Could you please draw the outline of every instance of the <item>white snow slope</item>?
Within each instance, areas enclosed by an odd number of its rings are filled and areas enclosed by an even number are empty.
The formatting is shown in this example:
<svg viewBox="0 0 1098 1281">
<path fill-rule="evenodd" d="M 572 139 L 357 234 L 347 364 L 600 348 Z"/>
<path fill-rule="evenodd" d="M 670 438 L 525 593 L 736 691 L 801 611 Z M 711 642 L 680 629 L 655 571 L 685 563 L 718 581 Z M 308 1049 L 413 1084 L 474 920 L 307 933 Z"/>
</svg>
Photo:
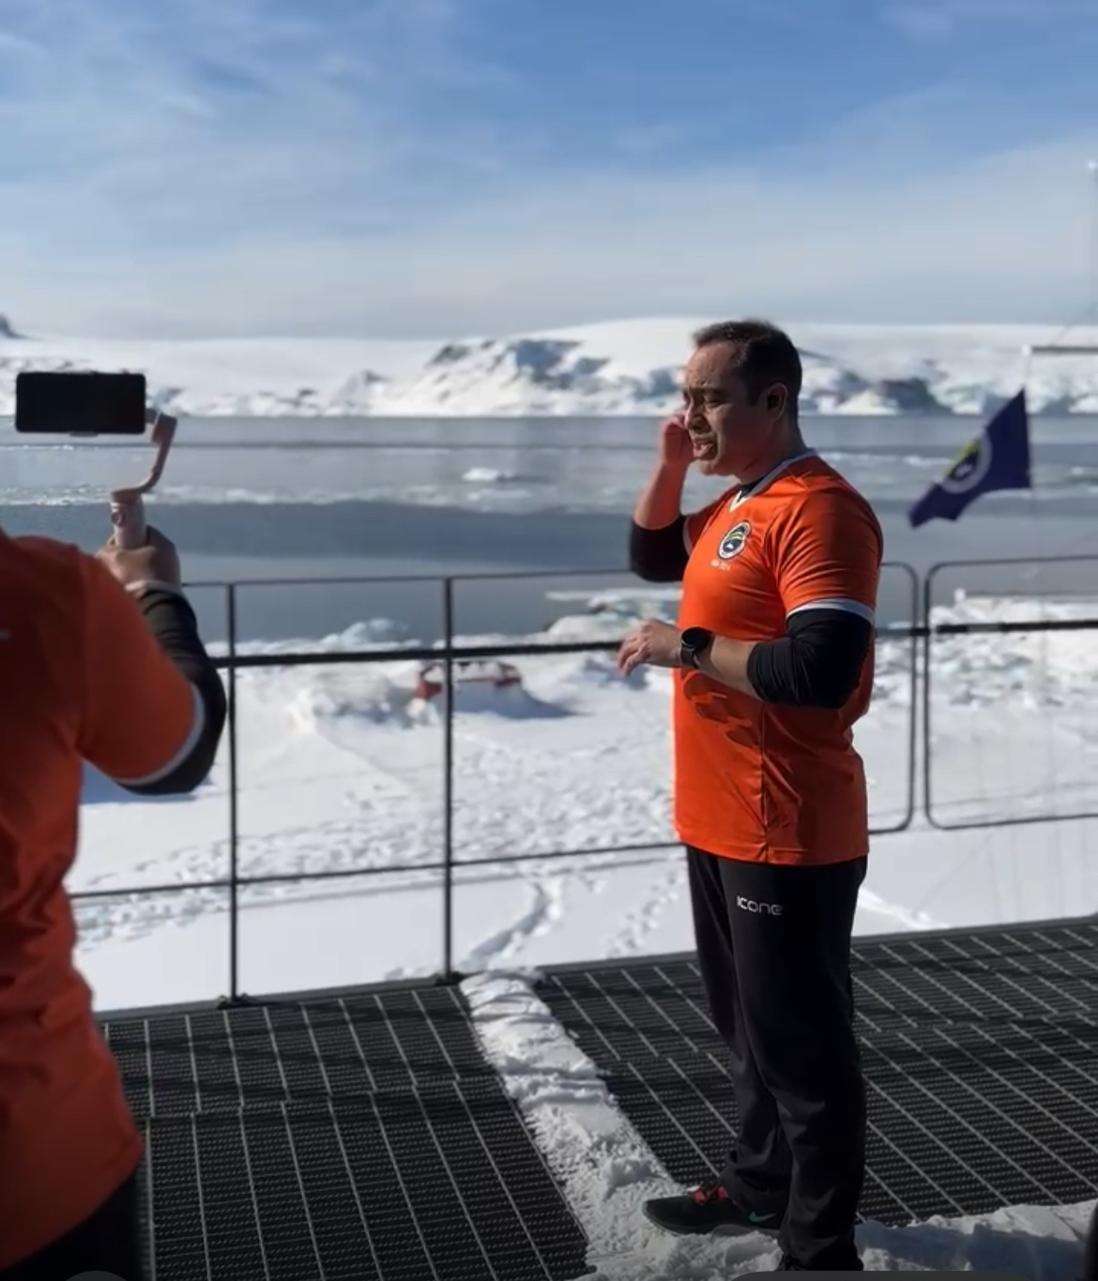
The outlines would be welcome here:
<svg viewBox="0 0 1098 1281">
<path fill-rule="evenodd" d="M 673 317 L 625 320 L 517 335 L 444 342 L 282 338 L 167 341 L 16 337 L 0 332 L 0 415 L 13 413 L 15 376 L 22 370 L 128 369 L 147 373 L 151 399 L 175 412 L 197 416 L 340 416 L 357 415 L 462 416 L 660 414 L 677 405 L 677 371 L 690 349 L 690 334 L 708 319 Z M 1093 355 L 1026 358 L 1024 349 L 1054 336 L 1048 327 L 1009 325 L 872 326 L 789 323 L 788 328 L 804 359 L 803 409 L 808 413 L 869 414 L 912 412 L 982 414 L 1015 393 L 1027 374 L 1031 408 L 1039 412 L 1098 413 L 1098 362 Z M 1077 345 L 1098 342 L 1098 328 L 1073 330 L 1068 340 Z"/>
</svg>

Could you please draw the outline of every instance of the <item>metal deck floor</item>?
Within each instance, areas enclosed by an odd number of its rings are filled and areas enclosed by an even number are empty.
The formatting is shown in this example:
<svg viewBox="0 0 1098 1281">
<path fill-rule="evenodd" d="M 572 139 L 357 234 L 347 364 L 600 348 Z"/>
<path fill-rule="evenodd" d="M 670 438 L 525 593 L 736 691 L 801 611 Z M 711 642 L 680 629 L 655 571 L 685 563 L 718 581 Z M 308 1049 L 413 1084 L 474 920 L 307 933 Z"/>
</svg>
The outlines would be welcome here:
<svg viewBox="0 0 1098 1281">
<path fill-rule="evenodd" d="M 156 1281 L 452 1281 L 564 1281 L 586 1274 L 584 1236 L 498 1079 L 479 1052 L 458 990 L 425 984 L 421 987 L 188 1013 L 150 1012 L 148 1017 L 104 1019 L 104 1034 L 121 1068 L 128 1102 L 145 1129 L 146 1153 L 140 1182 L 148 1276 Z"/>
<path fill-rule="evenodd" d="M 862 1216 L 894 1225 L 929 1216 L 983 1213 L 1004 1205 L 1072 1203 L 1098 1196 L 1098 923 L 1081 921 L 855 942 L 853 971 L 868 1102 L 867 1176 L 860 1209 Z M 685 956 L 548 970 L 538 992 L 606 1076 L 610 1090 L 673 1177 L 691 1185 L 718 1173 L 737 1122 L 724 1046 L 710 1020 L 695 959 Z"/>
<path fill-rule="evenodd" d="M 145 1128 L 148 1156 L 140 1176 L 149 1276 L 155 1281 L 311 1281 L 473 1281 L 563 1281 L 586 1274 L 584 1235 L 499 1081 L 479 1051 L 460 991 L 426 982 L 337 994 L 318 992 L 220 1010 L 126 1012 L 101 1020 L 133 1111 Z M 854 979 L 869 1104 L 868 1166 L 861 1215 L 893 1225 L 936 1214 L 981 1214 L 1004 1205 L 1070 1203 L 1098 1196 L 1098 923 L 1090 920 L 855 941 Z M 737 1124 L 724 1048 L 710 1021 L 694 957 L 685 955 L 547 968 L 537 991 L 602 1071 L 619 1103 L 674 1178 L 689 1186 L 717 1171 Z"/>
</svg>

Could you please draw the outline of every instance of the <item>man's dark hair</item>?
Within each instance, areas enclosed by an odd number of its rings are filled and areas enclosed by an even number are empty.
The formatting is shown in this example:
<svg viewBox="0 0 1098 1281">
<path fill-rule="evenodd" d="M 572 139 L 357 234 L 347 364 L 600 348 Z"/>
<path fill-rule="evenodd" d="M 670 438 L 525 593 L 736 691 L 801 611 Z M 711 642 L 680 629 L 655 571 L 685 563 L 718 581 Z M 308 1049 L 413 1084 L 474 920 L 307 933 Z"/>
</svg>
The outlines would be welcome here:
<svg viewBox="0 0 1098 1281">
<path fill-rule="evenodd" d="M 763 320 L 748 319 L 714 323 L 701 328 L 692 336 L 697 348 L 717 343 L 728 343 L 735 347 L 735 369 L 743 381 L 750 402 L 754 403 L 765 388 L 778 381 L 786 387 L 790 421 L 796 424 L 798 417 L 798 399 L 802 382 L 802 368 L 797 350 L 787 335 L 775 326 Z"/>
</svg>

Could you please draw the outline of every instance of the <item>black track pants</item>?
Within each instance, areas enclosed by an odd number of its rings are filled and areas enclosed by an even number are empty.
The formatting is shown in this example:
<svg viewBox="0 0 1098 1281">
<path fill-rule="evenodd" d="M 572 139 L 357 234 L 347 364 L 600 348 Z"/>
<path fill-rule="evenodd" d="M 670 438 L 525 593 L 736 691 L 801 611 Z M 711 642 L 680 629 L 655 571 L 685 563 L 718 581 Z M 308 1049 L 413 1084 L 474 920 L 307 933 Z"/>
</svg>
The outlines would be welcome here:
<svg viewBox="0 0 1098 1281">
<path fill-rule="evenodd" d="M 779 1244 L 804 1267 L 814 1270 L 860 1268 L 853 1231 L 864 1174 L 866 1107 L 859 1052 L 853 1029 L 854 1010 L 849 965 L 850 939 L 858 891 L 866 870 L 866 858 L 818 867 L 777 866 L 723 858 L 686 846 L 699 965 L 714 1022 L 728 1045 L 740 1126 L 721 1178 L 730 1194 L 748 1210 L 784 1212 Z"/>
<path fill-rule="evenodd" d="M 140 1262 L 136 1177 L 136 1171 L 91 1216 L 63 1236 L 32 1256 L 0 1272 L 0 1281 L 64 1281 L 89 1273 L 97 1277 L 111 1277 L 123 1281 L 141 1281 L 144 1275 Z"/>
</svg>

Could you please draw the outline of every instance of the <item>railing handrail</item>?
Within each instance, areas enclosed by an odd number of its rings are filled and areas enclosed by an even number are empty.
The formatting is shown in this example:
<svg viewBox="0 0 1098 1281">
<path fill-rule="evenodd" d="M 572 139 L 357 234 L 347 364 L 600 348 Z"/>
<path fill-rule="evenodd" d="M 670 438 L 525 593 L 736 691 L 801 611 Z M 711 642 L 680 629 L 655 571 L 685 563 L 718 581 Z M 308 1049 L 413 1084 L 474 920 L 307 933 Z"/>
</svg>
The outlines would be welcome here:
<svg viewBox="0 0 1098 1281">
<path fill-rule="evenodd" d="M 184 588 L 210 588 L 303 585 L 350 585 L 364 583 L 440 582 L 445 581 L 455 582 L 506 579 L 601 577 L 633 577 L 632 571 L 627 565 L 603 568 L 483 571 L 441 575 L 436 574 L 418 575 L 362 575 L 326 577 L 190 580 L 183 583 Z M 881 569 L 897 568 L 916 574 L 915 568 L 906 562 L 886 560 L 881 563 Z M 670 589 L 674 584 L 663 584 Z"/>
<path fill-rule="evenodd" d="M 211 662 L 221 670 L 305 665 L 362 664 L 390 662 L 402 659 L 431 660 L 459 660 L 515 656 L 536 656 L 588 652 L 612 652 L 620 646 L 624 637 L 609 640 L 573 641 L 552 644 L 522 643 L 469 646 L 395 646 L 369 650 L 288 651 L 284 653 L 212 657 Z M 1098 617 L 1079 619 L 1043 619 L 914 625 L 889 625 L 875 630 L 876 639 L 908 639 L 951 635 L 1083 630 L 1098 629 Z"/>
</svg>

